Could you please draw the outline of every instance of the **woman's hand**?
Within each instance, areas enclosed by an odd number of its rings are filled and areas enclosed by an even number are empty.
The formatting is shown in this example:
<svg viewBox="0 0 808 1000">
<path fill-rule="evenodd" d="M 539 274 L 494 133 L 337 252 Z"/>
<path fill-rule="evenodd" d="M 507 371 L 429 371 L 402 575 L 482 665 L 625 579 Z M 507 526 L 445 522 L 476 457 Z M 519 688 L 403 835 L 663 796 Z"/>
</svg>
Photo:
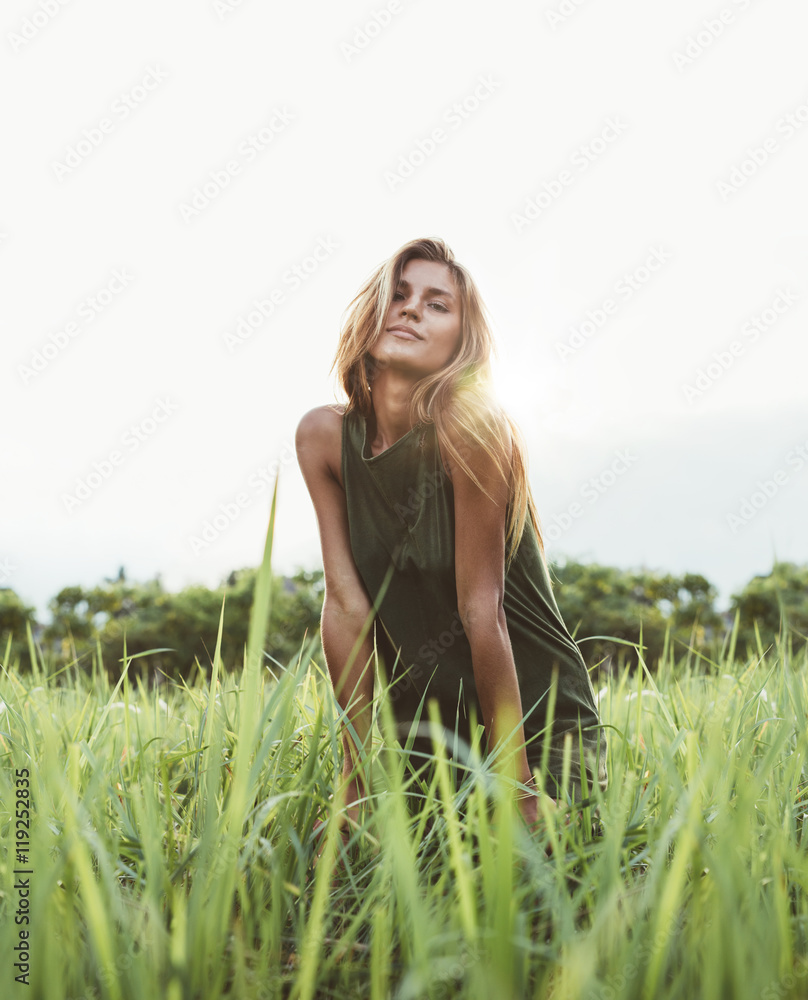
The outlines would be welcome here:
<svg viewBox="0 0 808 1000">
<path fill-rule="evenodd" d="M 518 796 L 517 803 L 520 813 L 531 835 L 539 835 L 545 832 L 546 826 L 539 802 L 539 792 Z M 559 820 L 563 815 L 565 824 L 570 824 L 571 814 L 569 810 L 562 810 L 557 800 L 548 795 L 542 795 L 542 800 Z M 544 852 L 549 856 L 553 853 L 552 843 L 549 838 Z"/>
<path fill-rule="evenodd" d="M 358 778 L 354 775 L 347 779 L 345 787 L 345 798 L 344 807 L 336 817 L 337 826 L 342 846 L 347 849 L 351 836 L 359 827 L 359 823 L 361 807 L 360 800 L 364 797 Z M 325 847 L 324 839 L 327 828 L 327 820 L 320 820 L 315 823 L 313 830 L 317 844 L 314 863 L 315 868 L 320 859 Z M 344 868 L 344 858 L 342 852 L 338 851 L 336 862 L 336 868 Z"/>
<path fill-rule="evenodd" d="M 520 813 L 529 830 L 533 832 L 539 820 L 538 795 L 534 793 L 517 798 L 517 803 Z"/>
</svg>

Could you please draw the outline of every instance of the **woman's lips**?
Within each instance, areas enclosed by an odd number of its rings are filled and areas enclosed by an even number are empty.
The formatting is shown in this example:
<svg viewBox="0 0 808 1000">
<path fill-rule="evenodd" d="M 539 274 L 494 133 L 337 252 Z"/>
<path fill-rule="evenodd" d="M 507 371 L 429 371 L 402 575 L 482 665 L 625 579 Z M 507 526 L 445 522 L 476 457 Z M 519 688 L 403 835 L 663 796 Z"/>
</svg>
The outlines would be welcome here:
<svg viewBox="0 0 808 1000">
<path fill-rule="evenodd" d="M 408 331 L 404 330 L 400 328 L 392 328 L 389 332 L 401 338 L 415 340 L 423 339 Z"/>
</svg>

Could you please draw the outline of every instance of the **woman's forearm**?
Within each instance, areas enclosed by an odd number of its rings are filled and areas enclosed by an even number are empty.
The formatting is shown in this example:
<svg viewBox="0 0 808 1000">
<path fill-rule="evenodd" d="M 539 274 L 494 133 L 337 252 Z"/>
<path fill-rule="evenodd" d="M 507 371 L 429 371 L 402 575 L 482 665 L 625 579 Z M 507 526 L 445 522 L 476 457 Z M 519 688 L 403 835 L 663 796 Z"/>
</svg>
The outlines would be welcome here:
<svg viewBox="0 0 808 1000">
<path fill-rule="evenodd" d="M 324 654 L 338 704 L 344 710 L 363 749 L 369 751 L 372 720 L 371 704 L 373 699 L 374 676 L 371 608 L 347 610 L 326 596 L 321 617 L 321 637 Z M 360 773 L 358 747 L 346 726 L 343 735 L 343 744 L 345 749 L 344 774 L 354 776 Z"/>
<path fill-rule="evenodd" d="M 533 787 L 533 777 L 528 763 L 522 721 L 523 711 L 516 669 L 505 617 L 502 612 L 496 617 L 482 618 L 477 614 L 475 627 L 466 628 L 471 650 L 474 676 L 490 752 L 502 740 L 508 738 L 502 749 L 503 756 L 512 758 L 514 778 Z"/>
</svg>

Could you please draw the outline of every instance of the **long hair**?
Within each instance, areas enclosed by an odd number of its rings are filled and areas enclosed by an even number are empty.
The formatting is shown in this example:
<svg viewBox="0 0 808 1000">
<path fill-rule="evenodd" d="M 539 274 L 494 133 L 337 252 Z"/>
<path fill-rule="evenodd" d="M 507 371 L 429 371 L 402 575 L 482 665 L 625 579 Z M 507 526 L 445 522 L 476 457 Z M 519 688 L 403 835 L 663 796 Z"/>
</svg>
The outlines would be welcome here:
<svg viewBox="0 0 808 1000">
<path fill-rule="evenodd" d="M 461 338 L 456 352 L 441 369 L 417 381 L 409 399 L 412 422 L 434 423 L 440 446 L 486 495 L 493 499 L 453 443 L 454 438 L 482 448 L 495 462 L 498 472 L 508 484 L 508 502 L 506 524 L 506 569 L 517 551 L 528 515 L 532 521 L 542 557 L 546 560 L 542 531 L 527 476 L 527 452 L 518 427 L 500 405 L 493 395 L 490 360 L 494 344 L 484 302 L 469 272 L 455 260 L 453 252 L 441 238 L 427 238 L 410 241 L 374 270 L 344 312 L 336 354 L 331 371 L 336 365 L 339 381 L 348 398 L 345 412 L 357 410 L 366 418 L 372 414 L 370 387 L 377 366 L 369 351 L 384 330 L 391 303 L 405 265 L 412 259 L 446 264 L 455 280 L 461 304 Z"/>
</svg>

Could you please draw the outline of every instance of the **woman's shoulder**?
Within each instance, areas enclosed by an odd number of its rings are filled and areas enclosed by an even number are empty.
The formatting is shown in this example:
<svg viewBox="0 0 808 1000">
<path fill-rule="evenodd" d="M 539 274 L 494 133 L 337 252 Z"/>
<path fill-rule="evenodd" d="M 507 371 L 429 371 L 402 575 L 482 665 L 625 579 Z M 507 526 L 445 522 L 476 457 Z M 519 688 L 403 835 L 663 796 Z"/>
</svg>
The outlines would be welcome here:
<svg viewBox="0 0 808 1000">
<path fill-rule="evenodd" d="M 302 450 L 310 450 L 328 467 L 330 472 L 341 482 L 340 465 L 341 456 L 343 417 L 347 406 L 338 402 L 315 407 L 309 410 L 301 417 L 296 430 L 296 445 L 299 457 Z"/>
<path fill-rule="evenodd" d="M 346 406 L 340 403 L 332 403 L 314 407 L 307 411 L 300 419 L 297 429 L 297 434 L 308 439 L 327 437 L 336 433 L 341 433 L 343 418 Z"/>
</svg>

